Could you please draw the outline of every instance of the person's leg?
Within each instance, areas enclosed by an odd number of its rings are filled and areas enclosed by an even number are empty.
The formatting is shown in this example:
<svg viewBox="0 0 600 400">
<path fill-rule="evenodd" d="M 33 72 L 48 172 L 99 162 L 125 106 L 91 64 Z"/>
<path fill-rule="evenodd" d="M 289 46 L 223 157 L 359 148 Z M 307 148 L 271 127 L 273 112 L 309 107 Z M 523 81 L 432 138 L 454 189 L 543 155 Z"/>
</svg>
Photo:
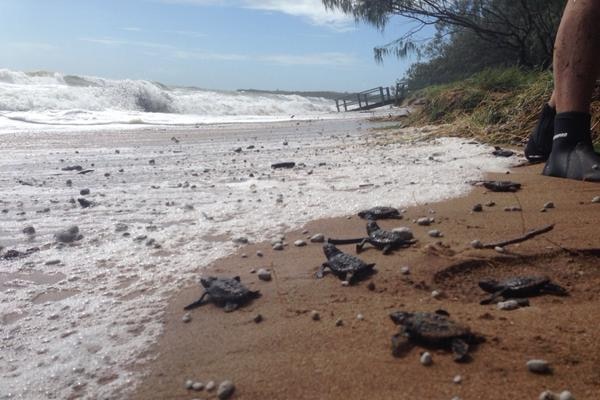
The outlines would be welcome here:
<svg viewBox="0 0 600 400">
<path fill-rule="evenodd" d="M 544 169 L 544 174 L 559 177 L 600 181 L 600 156 L 593 151 L 590 134 L 590 117 L 589 110 L 593 88 L 600 68 L 600 0 L 569 0 L 566 7 L 558 30 L 554 55 L 554 71 L 555 85 L 554 98 L 557 114 L 555 118 L 552 151 Z"/>
</svg>

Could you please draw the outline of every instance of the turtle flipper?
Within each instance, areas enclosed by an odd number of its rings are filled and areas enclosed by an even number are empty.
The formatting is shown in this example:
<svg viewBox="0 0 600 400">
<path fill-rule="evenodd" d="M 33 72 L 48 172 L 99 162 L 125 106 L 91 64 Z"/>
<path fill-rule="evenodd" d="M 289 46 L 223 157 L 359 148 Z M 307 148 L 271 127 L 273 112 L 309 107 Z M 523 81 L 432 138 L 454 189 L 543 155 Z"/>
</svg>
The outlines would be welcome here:
<svg viewBox="0 0 600 400">
<path fill-rule="evenodd" d="M 194 302 L 184 307 L 184 310 L 189 310 L 200 306 L 203 304 L 203 300 L 204 298 L 207 294 L 207 292 L 204 292 L 200 298 Z"/>
<path fill-rule="evenodd" d="M 504 294 L 505 290 L 504 289 L 496 292 L 480 301 L 480 304 L 483 305 L 489 304 L 493 303 L 493 302 Z"/>
<path fill-rule="evenodd" d="M 316 274 L 316 278 L 319 279 L 323 278 L 324 276 L 325 268 L 327 268 L 329 267 L 327 263 L 325 261 L 319 268 L 319 269 Z"/>
<path fill-rule="evenodd" d="M 542 289 L 543 293 L 551 294 L 561 296 L 568 296 L 568 291 L 564 288 L 560 286 L 550 282 L 549 282 L 544 285 Z"/>
<path fill-rule="evenodd" d="M 235 303 L 229 302 L 225 304 L 224 309 L 225 312 L 231 312 L 235 310 L 239 307 L 239 304 Z"/>
<path fill-rule="evenodd" d="M 382 252 L 385 256 L 386 255 L 390 253 L 392 249 L 392 245 L 390 244 L 387 245 L 383 247 Z"/>
<path fill-rule="evenodd" d="M 395 357 L 401 357 L 405 355 L 414 346 L 409 336 L 405 331 L 406 330 L 402 330 L 398 333 L 393 335 L 391 339 L 392 347 L 392 355 Z"/>
<path fill-rule="evenodd" d="M 356 246 L 356 250 L 357 254 L 361 252 L 364 245 L 368 242 L 368 238 L 363 238 Z"/>
<path fill-rule="evenodd" d="M 454 354 L 454 361 L 458 362 L 465 361 L 469 351 L 469 346 L 467 342 L 462 339 L 458 338 L 453 338 L 451 342 L 451 347 Z"/>
</svg>

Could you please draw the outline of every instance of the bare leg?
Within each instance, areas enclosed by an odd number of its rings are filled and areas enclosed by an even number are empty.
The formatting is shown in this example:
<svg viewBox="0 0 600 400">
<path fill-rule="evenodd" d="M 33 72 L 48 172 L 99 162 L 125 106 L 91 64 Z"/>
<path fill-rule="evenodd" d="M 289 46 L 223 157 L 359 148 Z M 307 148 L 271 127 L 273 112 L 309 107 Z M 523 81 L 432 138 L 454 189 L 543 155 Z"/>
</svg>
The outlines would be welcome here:
<svg viewBox="0 0 600 400">
<path fill-rule="evenodd" d="M 555 44 L 554 62 L 555 91 L 553 95 L 558 113 L 575 111 L 589 113 L 592 92 L 600 65 L 600 3 L 596 0 L 569 0 L 563 15 L 559 28 Z"/>
<path fill-rule="evenodd" d="M 553 94 L 557 112 L 554 122 L 554 133 L 551 152 L 543 172 L 545 175 L 580 180 L 600 181 L 600 156 L 594 152 L 591 140 L 590 128 L 591 120 L 589 111 L 594 84 L 600 70 L 600 60 L 597 56 L 600 52 L 600 2 L 596 0 L 569 0 L 560 23 L 555 44 L 554 63 L 555 90 Z"/>
</svg>

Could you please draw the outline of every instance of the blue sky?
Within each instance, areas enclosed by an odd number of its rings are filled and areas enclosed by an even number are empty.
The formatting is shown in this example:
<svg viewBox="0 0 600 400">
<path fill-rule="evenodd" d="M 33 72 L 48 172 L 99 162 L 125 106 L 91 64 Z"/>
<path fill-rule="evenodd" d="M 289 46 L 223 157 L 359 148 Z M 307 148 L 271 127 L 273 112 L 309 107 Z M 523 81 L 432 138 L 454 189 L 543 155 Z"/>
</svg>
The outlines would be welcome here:
<svg viewBox="0 0 600 400">
<path fill-rule="evenodd" d="M 382 85 L 389 85 L 402 76 L 411 61 L 388 58 L 383 65 L 374 63 L 372 47 L 391 41 L 411 26 L 404 21 L 395 19 L 383 33 L 371 26 L 355 23 L 350 17 L 337 13 L 326 12 L 320 0 L 0 0 L 0 68 L 28 71 L 43 70 L 120 79 L 126 78 L 155 80 L 168 84 L 230 90 L 244 88 L 295 90 L 361 90 Z"/>
</svg>

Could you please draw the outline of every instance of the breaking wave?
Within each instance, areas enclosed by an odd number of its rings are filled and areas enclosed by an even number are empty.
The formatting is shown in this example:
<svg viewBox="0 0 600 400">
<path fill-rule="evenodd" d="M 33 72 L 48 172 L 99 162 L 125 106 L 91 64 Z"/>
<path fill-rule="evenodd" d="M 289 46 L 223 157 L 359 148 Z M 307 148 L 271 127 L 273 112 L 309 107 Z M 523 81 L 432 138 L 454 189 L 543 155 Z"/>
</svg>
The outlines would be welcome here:
<svg viewBox="0 0 600 400">
<path fill-rule="evenodd" d="M 288 117 L 292 115 L 313 115 L 334 112 L 333 102 L 327 99 L 294 95 L 217 91 L 182 87 L 169 87 L 160 83 L 142 80 L 115 80 L 86 76 L 67 75 L 51 72 L 24 72 L 0 69 L 0 115 L 7 120 L 27 123 L 55 125 L 84 125 L 139 122 L 153 124 L 181 124 L 210 122 L 218 122 L 221 116 L 224 122 L 230 117 Z M 0 129 L 5 125 L 0 118 Z"/>
</svg>

